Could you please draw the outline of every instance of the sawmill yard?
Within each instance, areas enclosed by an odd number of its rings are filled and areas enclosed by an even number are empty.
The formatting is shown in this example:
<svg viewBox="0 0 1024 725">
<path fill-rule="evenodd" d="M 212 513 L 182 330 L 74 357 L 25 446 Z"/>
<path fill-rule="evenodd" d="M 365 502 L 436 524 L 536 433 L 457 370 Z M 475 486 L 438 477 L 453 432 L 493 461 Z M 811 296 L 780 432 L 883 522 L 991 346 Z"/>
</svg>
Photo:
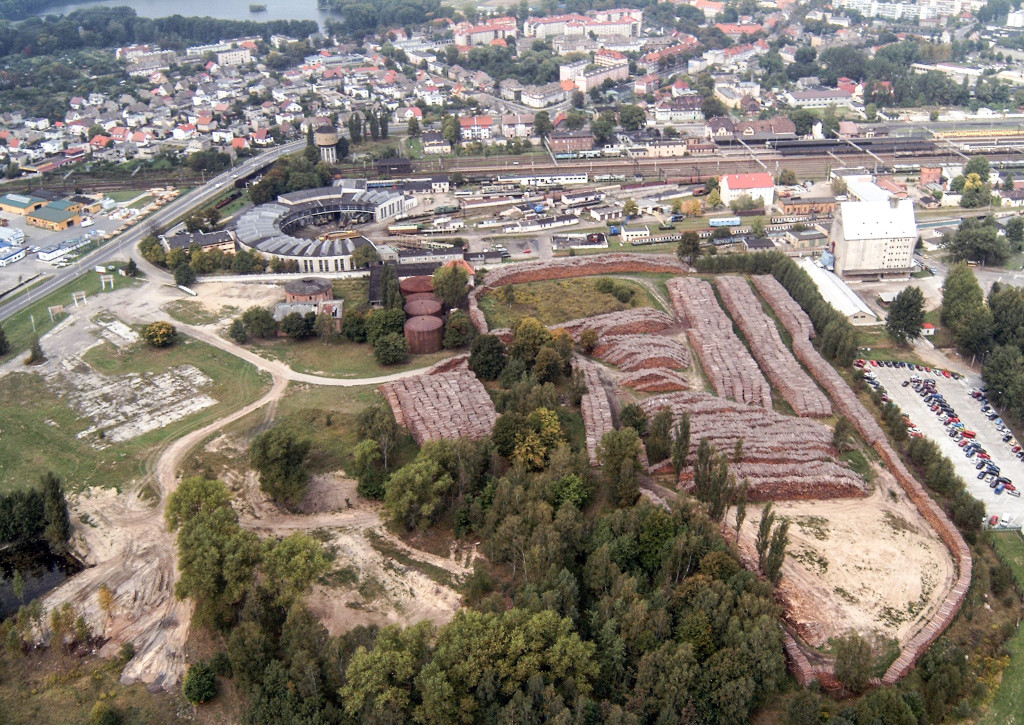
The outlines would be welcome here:
<svg viewBox="0 0 1024 725">
<path fill-rule="evenodd" d="M 227 482 L 242 525 L 266 537 L 308 531 L 336 553 L 335 563 L 306 600 L 333 635 L 367 624 L 445 622 L 460 608 L 459 586 L 480 554 L 472 543 L 443 544 L 416 536 L 399 539 L 384 526 L 378 504 L 359 498 L 352 475 L 356 414 L 368 405 L 386 402 L 405 429 L 396 451 L 397 466 L 413 460 L 420 443 L 441 437 L 486 437 L 496 418 L 496 383 L 481 384 L 459 359 L 378 387 L 273 380 L 229 350 L 189 338 L 166 350 L 153 350 L 137 340 L 138 317 L 120 319 L 124 303 L 115 292 L 53 336 L 49 344 L 68 353 L 29 373 L 9 367 L 0 381 L 0 424 L 6 445 L 0 453 L 0 489 L 20 486 L 49 467 L 83 494 L 72 501 L 75 532 L 91 563 L 101 563 L 54 592 L 48 603 L 71 601 L 82 607 L 96 629 L 113 637 L 176 611 L 170 585 L 147 590 L 147 579 L 173 580 L 173 560 L 169 555 L 142 567 L 149 546 L 172 541 L 164 532 L 150 542 L 145 533 L 162 522 L 144 511 L 168 492 L 155 482 L 160 476 L 201 475 Z M 688 491 L 697 444 L 705 437 L 729 456 L 731 471 L 750 482 L 750 511 L 738 538 L 741 557 L 754 566 L 753 541 L 763 504 L 774 500 L 777 514 L 790 522 L 790 546 L 779 589 L 786 625 L 811 657 L 829 654 L 834 639 L 852 630 L 868 637 L 880 652 L 893 652 L 913 638 L 938 610 L 956 582 L 956 568 L 947 545 L 863 438 L 843 457 L 833 446 L 832 432 L 841 410 L 835 395 L 795 350 L 800 322 L 785 325 L 787 312 L 745 277 L 674 276 L 665 272 L 585 275 L 572 279 L 539 278 L 512 285 L 513 293 L 483 284 L 469 304 L 474 323 L 501 329 L 529 315 L 578 339 L 586 329 L 598 333 L 598 343 L 580 362 L 588 387 L 578 414 L 585 429 L 568 436 L 595 460 L 601 436 L 615 425 L 625 404 L 636 403 L 651 417 L 663 407 L 692 418 L 690 464 L 676 481 L 665 461 L 646 470 L 651 482 Z M 294 513 L 284 513 L 261 493 L 246 453 L 254 437 L 276 423 L 311 440 L 311 488 Z M 216 333 L 242 308 L 278 300 L 278 289 L 263 285 L 208 286 L 195 300 L 161 291 L 140 308 L 146 314 L 167 315 Z M 357 377 L 381 373 L 318 341 L 299 344 L 334 354 L 331 368 L 286 352 L 288 341 L 271 341 L 254 352 L 290 364 L 295 371 Z M 145 641 L 132 677 L 151 683 L 156 668 L 179 669 L 188 632 L 187 621 Z M 145 617 L 139 622 L 104 621 L 93 603 L 102 572 L 121 575 L 119 598 L 146 588 Z M 175 467 L 161 473 L 156 456 L 168 443 L 208 424 L 210 432 L 160 464 Z M 451 353 L 408 365 L 421 368 Z M 365 294 L 355 285 L 344 293 Z"/>
</svg>

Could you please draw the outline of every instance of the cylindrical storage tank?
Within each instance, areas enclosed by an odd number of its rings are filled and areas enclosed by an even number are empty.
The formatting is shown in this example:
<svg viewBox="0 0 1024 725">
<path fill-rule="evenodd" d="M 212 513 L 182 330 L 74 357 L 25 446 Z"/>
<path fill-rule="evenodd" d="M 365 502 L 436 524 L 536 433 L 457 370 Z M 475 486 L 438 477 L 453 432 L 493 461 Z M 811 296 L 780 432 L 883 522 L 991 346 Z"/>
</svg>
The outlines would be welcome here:
<svg viewBox="0 0 1024 725">
<path fill-rule="evenodd" d="M 430 316 L 441 317 L 441 303 L 437 301 L 424 299 L 407 302 L 403 309 L 409 318 L 426 315 Z"/>
<path fill-rule="evenodd" d="M 421 300 L 427 300 L 440 302 L 440 299 L 432 293 L 414 293 L 403 296 L 406 303 Z"/>
<path fill-rule="evenodd" d="M 403 295 L 422 293 L 428 293 L 433 291 L 432 277 L 428 276 L 415 276 L 402 279 L 399 283 L 400 290 Z"/>
<path fill-rule="evenodd" d="M 404 332 L 408 351 L 412 354 L 427 354 L 441 351 L 443 334 L 443 324 L 440 318 L 432 316 L 417 316 L 407 320 L 404 327 Z"/>
<path fill-rule="evenodd" d="M 339 140 L 337 128 L 331 125 L 324 125 L 314 130 L 314 144 L 319 147 L 326 146 L 335 146 Z"/>
</svg>

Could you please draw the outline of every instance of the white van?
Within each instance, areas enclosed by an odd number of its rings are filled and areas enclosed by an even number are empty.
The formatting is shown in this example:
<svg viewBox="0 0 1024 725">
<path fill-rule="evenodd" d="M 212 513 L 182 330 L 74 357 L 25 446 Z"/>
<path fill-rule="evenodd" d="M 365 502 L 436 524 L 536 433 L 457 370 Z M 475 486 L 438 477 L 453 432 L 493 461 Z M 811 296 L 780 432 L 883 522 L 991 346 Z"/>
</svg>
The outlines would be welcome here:
<svg viewBox="0 0 1024 725">
<path fill-rule="evenodd" d="M 1008 527 L 1011 521 L 1010 517 L 1008 513 L 1004 513 L 1001 518 L 999 523 L 1001 527 Z"/>
</svg>

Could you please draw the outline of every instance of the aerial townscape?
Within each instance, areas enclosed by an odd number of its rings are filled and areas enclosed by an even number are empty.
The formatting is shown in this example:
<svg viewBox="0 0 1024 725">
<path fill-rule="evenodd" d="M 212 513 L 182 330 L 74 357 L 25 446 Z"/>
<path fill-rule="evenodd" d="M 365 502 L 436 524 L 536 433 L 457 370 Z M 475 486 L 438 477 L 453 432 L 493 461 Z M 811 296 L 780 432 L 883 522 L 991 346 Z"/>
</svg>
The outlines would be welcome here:
<svg viewBox="0 0 1024 725">
<path fill-rule="evenodd" d="M 243 724 L 254 725 L 908 725 L 1024 723 L 1024 221 L 1024 8 L 1018 0 L 484 0 L 221 0 L 0 0 L 0 722 L 21 725 Z"/>
</svg>

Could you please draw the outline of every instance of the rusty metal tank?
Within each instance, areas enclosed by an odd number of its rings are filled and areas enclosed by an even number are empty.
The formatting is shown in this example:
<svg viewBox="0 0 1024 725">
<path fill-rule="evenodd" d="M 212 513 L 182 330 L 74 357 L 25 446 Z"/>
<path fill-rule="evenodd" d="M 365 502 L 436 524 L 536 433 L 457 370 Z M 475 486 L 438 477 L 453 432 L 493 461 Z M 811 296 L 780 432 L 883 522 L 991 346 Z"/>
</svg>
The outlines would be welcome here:
<svg viewBox="0 0 1024 725">
<path fill-rule="evenodd" d="M 406 303 L 407 303 L 419 300 L 428 300 L 440 302 L 440 299 L 432 293 L 426 292 L 424 293 L 414 293 L 403 296 Z"/>
<path fill-rule="evenodd" d="M 404 331 L 408 351 L 412 354 L 427 354 L 437 352 L 442 348 L 443 324 L 439 317 L 424 315 L 408 319 L 405 324 Z"/>
<path fill-rule="evenodd" d="M 428 316 L 441 317 L 441 312 L 442 308 L 441 303 L 435 300 L 420 299 L 407 302 L 404 307 L 405 314 L 410 318 L 427 315 Z"/>
<path fill-rule="evenodd" d="M 428 293 L 433 291 L 432 277 L 428 276 L 415 276 L 402 279 L 399 282 L 400 291 L 404 295 L 420 293 Z"/>
</svg>

